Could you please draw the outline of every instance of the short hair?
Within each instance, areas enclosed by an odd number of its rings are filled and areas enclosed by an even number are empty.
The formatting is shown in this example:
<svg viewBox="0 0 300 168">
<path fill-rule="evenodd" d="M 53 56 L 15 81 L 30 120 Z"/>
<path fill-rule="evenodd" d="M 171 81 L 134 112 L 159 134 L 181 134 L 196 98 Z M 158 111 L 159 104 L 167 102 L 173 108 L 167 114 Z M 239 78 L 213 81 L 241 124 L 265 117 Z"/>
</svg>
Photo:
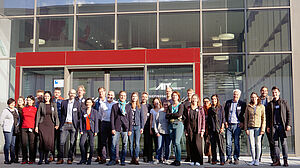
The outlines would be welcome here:
<svg viewBox="0 0 300 168">
<path fill-rule="evenodd" d="M 84 92 L 86 91 L 84 85 L 79 85 L 77 89 L 78 90 L 80 88 L 82 88 Z"/>
<path fill-rule="evenodd" d="M 262 86 L 260 90 L 261 92 L 265 87 L 268 91 L 268 88 L 265 86 Z"/>
<path fill-rule="evenodd" d="M 124 92 L 126 94 L 127 94 L 126 91 L 121 90 L 119 93 L 119 95 Z"/>
<path fill-rule="evenodd" d="M 92 107 L 93 107 L 95 103 L 94 102 L 92 98 L 87 98 L 85 101 L 85 107 L 88 100 L 91 100 L 93 104 L 92 103 Z"/>
<path fill-rule="evenodd" d="M 61 91 L 61 88 L 57 87 L 53 90 L 57 90 Z"/>
<path fill-rule="evenodd" d="M 187 91 L 187 92 L 192 91 L 193 92 L 195 91 L 191 88 L 190 87 Z"/>
<path fill-rule="evenodd" d="M 239 95 L 241 95 L 241 90 L 237 89 L 233 90 L 233 93 L 238 92 Z"/>
<path fill-rule="evenodd" d="M 166 86 L 166 91 L 168 87 L 169 88 L 172 90 L 173 90 L 173 88 L 169 86 Z"/>
<path fill-rule="evenodd" d="M 162 103 L 160 98 L 158 97 L 154 97 L 152 101 L 153 107 L 154 105 L 154 101 L 157 100 L 158 100 L 160 104 L 159 108 L 162 108 Z M 169 104 L 168 103 L 168 105 L 169 105 Z"/>
<path fill-rule="evenodd" d="M 7 105 L 9 105 L 13 103 L 14 101 L 15 103 L 15 99 L 11 98 L 10 97 L 7 101 Z"/>
<path fill-rule="evenodd" d="M 52 103 L 53 102 L 52 97 L 52 93 L 50 91 L 46 91 L 45 90 L 44 95 L 47 94 L 51 95 L 50 96 L 50 98 L 49 102 Z M 46 102 L 45 99 L 45 95 L 43 99 L 44 103 Z"/>
<path fill-rule="evenodd" d="M 254 94 L 258 97 L 257 103 L 258 105 L 261 104 L 261 100 L 257 93 L 256 92 L 252 92 L 250 95 L 250 104 L 254 104 L 255 103 L 251 100 L 251 96 Z"/>
<path fill-rule="evenodd" d="M 149 96 L 149 93 L 145 91 L 141 93 L 143 94 L 141 95 L 145 94 Z"/>
<path fill-rule="evenodd" d="M 100 89 L 103 89 L 106 93 L 106 89 L 103 87 L 99 87 L 98 89 L 98 93 Z"/>
<path fill-rule="evenodd" d="M 181 97 L 181 96 L 179 92 L 177 91 L 173 91 L 172 94 L 173 97 L 173 94 L 177 94 L 179 98 L 179 102 Z"/>
<path fill-rule="evenodd" d="M 205 99 L 211 100 L 209 98 L 209 97 L 205 97 L 204 99 L 203 97 L 203 103 Z"/>
<path fill-rule="evenodd" d="M 35 91 L 37 92 L 35 93 L 43 93 L 44 95 L 44 90 L 39 89 Z"/>
<path fill-rule="evenodd" d="M 272 87 L 272 91 L 277 89 L 280 93 L 280 89 L 278 87 L 274 86 Z"/>
</svg>

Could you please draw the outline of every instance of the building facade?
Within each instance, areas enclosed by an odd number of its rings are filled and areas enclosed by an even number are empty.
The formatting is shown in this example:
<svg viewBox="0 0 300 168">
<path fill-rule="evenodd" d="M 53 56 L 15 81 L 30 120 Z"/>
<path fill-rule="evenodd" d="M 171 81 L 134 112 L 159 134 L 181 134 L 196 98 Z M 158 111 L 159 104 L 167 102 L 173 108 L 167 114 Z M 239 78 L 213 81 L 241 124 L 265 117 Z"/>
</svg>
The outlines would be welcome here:
<svg viewBox="0 0 300 168">
<path fill-rule="evenodd" d="M 0 76 L 2 92 L 0 97 L 1 109 L 5 108 L 8 97 L 26 96 L 31 94 L 35 95 L 35 90 L 40 89 L 53 91 L 56 86 L 62 88 L 64 96 L 67 97 L 67 91 L 80 85 L 84 85 L 87 90 L 86 97 L 98 97 L 97 88 L 102 86 L 115 91 L 125 90 L 130 93 L 134 91 L 148 91 L 151 97 L 157 96 L 164 97 L 164 87 L 170 86 L 182 94 L 186 99 L 186 90 L 193 87 L 201 97 L 208 97 L 216 93 L 220 96 L 222 102 L 232 98 L 232 89 L 238 89 L 242 91 L 242 99 L 248 102 L 251 91 L 259 92 L 261 86 L 271 87 L 277 85 L 281 90 L 281 97 L 289 102 L 293 115 L 293 122 L 297 118 L 297 105 L 296 95 L 300 93 L 296 86 L 300 83 L 300 77 L 296 75 L 300 52 L 297 48 L 299 33 L 297 29 L 297 16 L 300 16 L 300 3 L 295 0 L 23 0 L 0 0 L 0 64 L 1 72 Z M 292 136 L 288 137 L 289 153 L 299 155 L 300 146 L 295 143 L 300 135 L 296 122 L 293 123 Z M 246 135 L 242 133 L 241 152 L 245 154 L 249 153 Z M 263 140 L 263 152 L 269 154 L 267 138 Z"/>
</svg>

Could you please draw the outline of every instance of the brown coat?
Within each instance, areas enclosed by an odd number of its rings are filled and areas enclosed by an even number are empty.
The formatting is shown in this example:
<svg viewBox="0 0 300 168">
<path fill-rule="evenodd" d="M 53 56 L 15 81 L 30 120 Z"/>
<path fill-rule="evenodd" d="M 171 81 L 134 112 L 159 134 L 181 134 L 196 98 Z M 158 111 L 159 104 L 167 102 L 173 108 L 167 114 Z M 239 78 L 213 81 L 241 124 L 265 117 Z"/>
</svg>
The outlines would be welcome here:
<svg viewBox="0 0 300 168">
<path fill-rule="evenodd" d="M 254 107 L 252 105 L 248 104 L 245 111 L 245 124 L 244 126 L 246 131 L 249 127 L 256 127 L 261 128 L 261 131 L 265 131 L 266 123 L 265 113 L 265 109 L 264 105 L 260 104 L 256 106 L 256 111 L 254 115 Z"/>
</svg>

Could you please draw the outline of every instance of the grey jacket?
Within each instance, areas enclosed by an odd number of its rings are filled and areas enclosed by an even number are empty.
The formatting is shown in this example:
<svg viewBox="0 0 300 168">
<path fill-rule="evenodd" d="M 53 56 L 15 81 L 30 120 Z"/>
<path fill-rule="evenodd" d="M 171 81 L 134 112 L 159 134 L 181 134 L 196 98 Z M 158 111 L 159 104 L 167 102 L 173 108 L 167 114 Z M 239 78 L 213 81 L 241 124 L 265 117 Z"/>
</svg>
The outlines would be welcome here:
<svg viewBox="0 0 300 168">
<path fill-rule="evenodd" d="M 36 116 L 36 120 L 35 125 L 37 128 L 39 124 L 43 122 L 43 120 L 46 115 L 46 104 L 44 103 L 40 103 Z M 59 126 L 59 121 L 57 109 L 57 105 L 58 104 L 50 102 L 52 103 L 50 104 L 52 113 L 51 117 L 52 121 L 55 125 L 55 126 Z"/>
<path fill-rule="evenodd" d="M 166 120 L 166 112 L 163 112 L 163 109 L 160 109 L 155 118 L 153 118 L 154 124 L 154 128 L 156 135 L 157 133 L 162 134 L 169 134 L 169 127 L 168 129 L 169 123 L 167 118 Z"/>
</svg>

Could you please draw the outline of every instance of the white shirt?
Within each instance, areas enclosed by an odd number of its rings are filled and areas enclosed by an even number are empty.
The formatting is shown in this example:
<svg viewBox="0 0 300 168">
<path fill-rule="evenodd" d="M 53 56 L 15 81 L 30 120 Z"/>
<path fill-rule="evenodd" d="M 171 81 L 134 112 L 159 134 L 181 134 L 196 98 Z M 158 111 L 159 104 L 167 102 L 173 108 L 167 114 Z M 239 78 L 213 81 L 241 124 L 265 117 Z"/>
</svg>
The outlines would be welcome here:
<svg viewBox="0 0 300 168">
<path fill-rule="evenodd" d="M 67 113 L 66 122 L 72 122 L 72 115 L 74 102 L 74 98 L 73 100 L 69 100 L 68 103 Z"/>
<path fill-rule="evenodd" d="M 110 118 L 112 106 L 118 102 L 113 100 L 113 101 L 109 103 L 106 99 L 105 101 L 100 101 L 99 111 L 98 114 L 99 118 L 101 121 L 105 121 L 110 122 Z"/>
<path fill-rule="evenodd" d="M 152 124 L 152 128 L 154 128 L 154 124 L 156 121 L 156 116 L 157 114 L 160 110 L 157 112 L 153 109 L 151 109 L 150 113 L 151 113 L 153 117 L 152 120 L 153 120 Z"/>
</svg>

